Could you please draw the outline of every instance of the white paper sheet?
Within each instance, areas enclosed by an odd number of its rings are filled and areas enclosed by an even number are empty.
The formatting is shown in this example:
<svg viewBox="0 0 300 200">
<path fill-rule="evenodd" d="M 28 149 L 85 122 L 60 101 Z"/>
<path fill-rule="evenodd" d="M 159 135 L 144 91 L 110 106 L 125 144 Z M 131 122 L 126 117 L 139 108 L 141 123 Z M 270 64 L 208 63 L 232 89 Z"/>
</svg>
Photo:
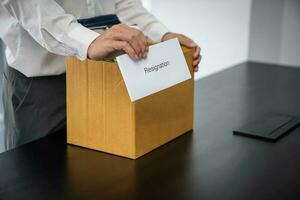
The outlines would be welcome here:
<svg viewBox="0 0 300 200">
<path fill-rule="evenodd" d="M 128 91 L 131 101 L 134 101 L 162 90 L 189 79 L 192 78 L 186 62 L 178 40 L 175 38 L 149 47 L 149 51 L 146 59 L 143 59 L 138 61 L 134 61 L 126 54 L 117 57 L 117 61 Z"/>
</svg>

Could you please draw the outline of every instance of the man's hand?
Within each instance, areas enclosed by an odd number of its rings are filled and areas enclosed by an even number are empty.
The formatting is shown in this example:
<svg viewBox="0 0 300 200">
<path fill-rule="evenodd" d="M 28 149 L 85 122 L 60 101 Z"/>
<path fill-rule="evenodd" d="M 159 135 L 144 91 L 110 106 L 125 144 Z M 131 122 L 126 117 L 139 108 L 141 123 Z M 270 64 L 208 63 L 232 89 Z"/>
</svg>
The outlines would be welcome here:
<svg viewBox="0 0 300 200">
<path fill-rule="evenodd" d="M 143 33 L 136 29 L 123 24 L 113 26 L 98 37 L 90 44 L 87 54 L 89 59 L 95 60 L 108 59 L 126 53 L 133 59 L 136 60 L 143 58 L 145 58 L 148 51 L 148 47 L 146 39 Z"/>
<path fill-rule="evenodd" d="M 194 41 L 187 37 L 181 34 L 174 33 L 170 32 L 168 32 L 162 37 L 162 41 L 165 41 L 173 38 L 177 38 L 181 44 L 187 47 L 192 48 L 196 48 L 196 50 L 193 56 L 194 60 L 193 62 L 194 70 L 196 73 L 198 70 L 198 66 L 201 61 L 202 56 L 200 55 L 201 49 Z"/>
</svg>

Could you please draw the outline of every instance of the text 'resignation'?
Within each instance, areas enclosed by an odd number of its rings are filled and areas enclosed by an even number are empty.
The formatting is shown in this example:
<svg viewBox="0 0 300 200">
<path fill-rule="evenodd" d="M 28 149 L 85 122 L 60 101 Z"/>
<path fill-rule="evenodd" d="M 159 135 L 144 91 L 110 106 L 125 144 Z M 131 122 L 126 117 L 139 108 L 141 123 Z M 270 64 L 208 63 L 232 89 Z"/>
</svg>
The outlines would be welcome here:
<svg viewBox="0 0 300 200">
<path fill-rule="evenodd" d="M 162 62 L 159 64 L 149 67 L 145 67 L 144 70 L 145 74 L 148 74 L 152 72 L 157 72 L 159 70 L 168 66 L 170 66 L 170 61 L 166 61 Z"/>
</svg>

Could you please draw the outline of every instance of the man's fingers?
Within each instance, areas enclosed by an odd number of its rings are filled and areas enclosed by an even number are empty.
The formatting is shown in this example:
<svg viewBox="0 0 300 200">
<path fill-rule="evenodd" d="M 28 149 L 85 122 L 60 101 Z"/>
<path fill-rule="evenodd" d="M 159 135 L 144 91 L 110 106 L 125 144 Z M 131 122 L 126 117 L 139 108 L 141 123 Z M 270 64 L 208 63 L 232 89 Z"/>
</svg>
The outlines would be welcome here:
<svg viewBox="0 0 300 200">
<path fill-rule="evenodd" d="M 128 54 L 129 55 L 131 59 L 136 60 L 140 59 L 139 58 L 135 51 L 129 43 L 125 41 L 113 41 L 113 47 L 117 50 L 121 50 Z"/>
<path fill-rule="evenodd" d="M 197 54 L 196 58 L 194 54 L 193 57 L 194 60 L 199 58 L 200 56 L 200 54 Z"/>
<path fill-rule="evenodd" d="M 147 38 L 145 36 L 142 32 L 139 32 L 140 41 L 142 46 L 142 55 L 140 55 L 144 58 L 145 58 L 147 54 L 149 49 L 148 47 Z"/>
<path fill-rule="evenodd" d="M 146 45 L 143 33 L 140 31 L 133 28 L 129 28 L 127 31 L 130 36 L 129 37 L 128 43 L 133 47 L 136 52 L 136 53 L 140 59 L 144 57 L 144 54 L 146 50 Z"/>
<path fill-rule="evenodd" d="M 194 72 L 198 72 L 199 68 L 197 65 L 195 68 L 194 66 Z"/>
<path fill-rule="evenodd" d="M 144 51 L 145 47 L 143 46 L 141 40 L 140 42 L 140 37 L 139 39 L 136 35 L 132 35 L 128 42 L 133 48 L 135 51 L 139 59 L 141 59 L 143 56 Z"/>
<path fill-rule="evenodd" d="M 194 58 L 193 65 L 195 67 L 199 65 L 202 58 L 200 54 L 199 58 L 195 59 Z"/>
<path fill-rule="evenodd" d="M 139 42 L 135 37 L 130 31 L 126 31 L 122 30 L 121 32 L 118 32 L 114 34 L 113 39 L 119 41 L 126 41 L 134 50 L 136 55 L 140 55 L 142 52 L 142 47 Z"/>
<path fill-rule="evenodd" d="M 141 51 L 139 56 L 141 57 L 145 57 L 144 56 L 148 51 L 148 45 L 147 40 L 145 36 L 142 31 L 139 30 L 135 28 L 129 27 L 128 27 L 132 32 L 133 30 L 134 36 L 135 37 L 131 39 L 133 39 L 137 41 L 138 41 L 140 48 L 141 46 Z"/>
<path fill-rule="evenodd" d="M 199 57 L 200 55 L 201 50 L 199 46 L 198 47 L 197 45 L 196 50 L 193 56 L 194 58 L 195 59 Z"/>
<path fill-rule="evenodd" d="M 187 47 L 192 48 L 197 47 L 197 45 L 194 41 L 183 35 L 179 35 L 178 38 L 181 44 Z"/>
<path fill-rule="evenodd" d="M 144 58 L 147 52 L 147 43 L 146 39 L 144 35 L 141 31 L 135 30 L 137 31 L 136 35 L 137 33 L 136 37 L 133 38 L 133 40 L 134 40 L 138 43 L 140 50 L 139 54 L 139 58 Z"/>
<path fill-rule="evenodd" d="M 143 58 L 147 50 L 147 42 L 145 37 L 142 32 L 138 30 L 124 25 L 119 25 L 121 26 L 116 26 L 114 27 L 115 31 L 113 37 L 113 39 L 117 40 L 126 41 L 130 44 L 136 53 L 139 58 Z"/>
<path fill-rule="evenodd" d="M 197 67 L 200 62 L 200 59 L 195 60 L 193 62 L 193 66 L 195 67 L 196 65 Z"/>
<path fill-rule="evenodd" d="M 127 53 L 133 60 L 137 60 L 143 58 L 148 51 L 148 47 L 146 39 L 143 33 L 135 28 L 131 28 L 123 24 L 119 24 L 121 25 L 116 25 L 112 27 L 106 31 L 102 34 L 89 45 L 87 54 L 90 59 L 96 60 L 110 57 L 111 56 L 119 55 L 121 53 Z"/>
</svg>

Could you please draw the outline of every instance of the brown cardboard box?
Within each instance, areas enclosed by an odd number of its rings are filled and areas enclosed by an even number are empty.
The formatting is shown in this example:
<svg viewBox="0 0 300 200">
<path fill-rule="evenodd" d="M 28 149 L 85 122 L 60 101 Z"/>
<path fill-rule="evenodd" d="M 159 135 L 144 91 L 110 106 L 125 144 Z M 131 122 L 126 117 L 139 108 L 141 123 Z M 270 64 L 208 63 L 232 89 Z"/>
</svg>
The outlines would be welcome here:
<svg viewBox="0 0 300 200">
<path fill-rule="evenodd" d="M 131 102 L 124 82 L 117 64 L 103 61 L 93 61 L 89 60 L 81 61 L 73 57 L 67 58 L 67 143 L 76 145 L 135 159 L 145 154 L 179 136 L 187 132 L 193 128 L 193 108 L 194 86 L 192 63 L 193 59 L 193 49 L 182 48 L 184 54 L 192 75 L 192 79 L 185 81 L 167 89 L 133 102 Z"/>
</svg>

